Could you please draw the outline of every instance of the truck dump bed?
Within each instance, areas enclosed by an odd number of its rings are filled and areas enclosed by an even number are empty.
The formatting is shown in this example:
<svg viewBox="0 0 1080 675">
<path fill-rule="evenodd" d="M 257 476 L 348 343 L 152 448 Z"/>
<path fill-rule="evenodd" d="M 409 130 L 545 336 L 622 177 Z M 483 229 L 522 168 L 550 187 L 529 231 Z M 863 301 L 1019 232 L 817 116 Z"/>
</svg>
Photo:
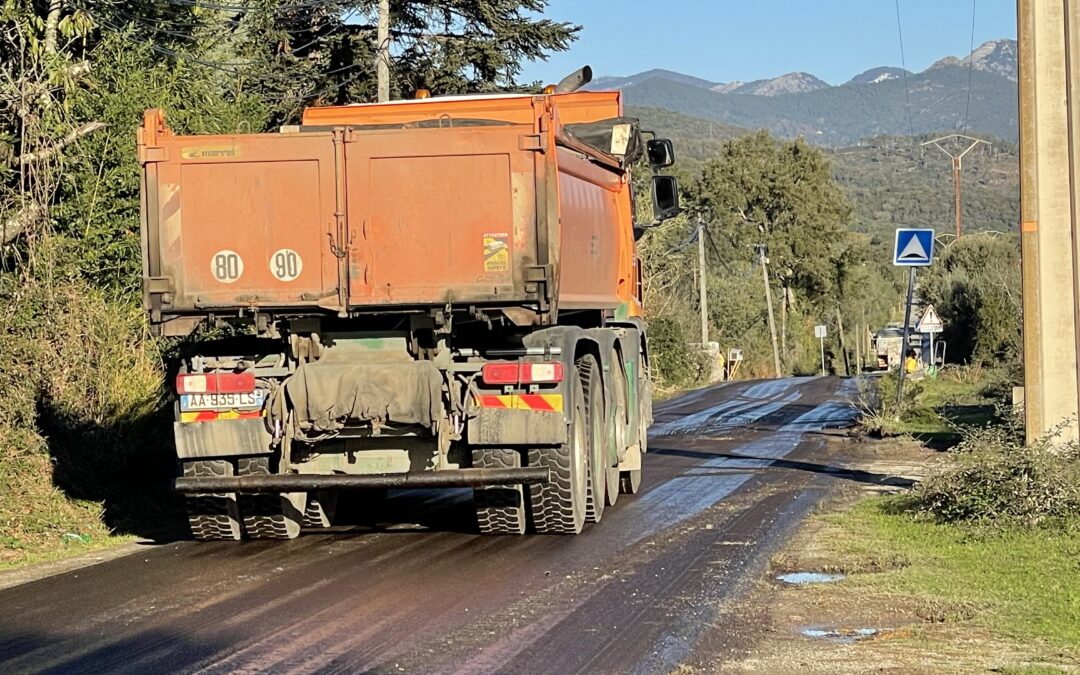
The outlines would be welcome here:
<svg viewBox="0 0 1080 675">
<path fill-rule="evenodd" d="M 303 125 L 279 133 L 218 136 L 175 136 L 159 111 L 149 111 L 140 132 L 139 151 L 144 170 L 144 218 L 143 227 L 145 299 L 153 321 L 164 334 L 183 334 L 207 313 L 270 312 L 293 315 L 387 311 L 415 307 L 471 306 L 525 309 L 515 316 L 529 323 L 549 323 L 557 306 L 617 308 L 630 298 L 633 241 L 627 226 L 631 201 L 623 159 L 575 139 L 570 125 L 620 117 L 618 93 L 575 93 L 566 95 L 471 97 L 308 110 Z"/>
</svg>

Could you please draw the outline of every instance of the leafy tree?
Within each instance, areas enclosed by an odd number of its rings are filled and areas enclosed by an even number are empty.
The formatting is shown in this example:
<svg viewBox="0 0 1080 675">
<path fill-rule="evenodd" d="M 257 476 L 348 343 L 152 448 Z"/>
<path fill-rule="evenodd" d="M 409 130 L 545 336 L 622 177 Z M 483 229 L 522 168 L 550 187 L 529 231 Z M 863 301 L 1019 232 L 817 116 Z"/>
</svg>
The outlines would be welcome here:
<svg viewBox="0 0 1080 675">
<path fill-rule="evenodd" d="M 989 234 L 967 235 L 948 246 L 920 279 L 920 293 L 926 301 L 934 304 L 944 322 L 943 338 L 949 343 L 950 360 L 974 362 L 988 365 L 1017 362 L 1021 351 L 1021 311 L 1019 247 L 1016 236 L 997 236 Z"/>
<path fill-rule="evenodd" d="M 831 168 L 823 152 L 800 141 L 777 141 L 765 131 L 721 142 L 716 154 L 705 161 L 699 179 L 690 182 L 686 195 L 693 218 L 705 218 L 713 302 L 710 311 L 715 325 L 732 346 L 753 347 L 755 355 L 772 359 L 758 255 L 759 246 L 766 248 L 782 350 L 788 365 L 798 370 L 812 370 L 811 365 L 804 364 L 815 351 L 803 345 L 804 323 L 812 319 L 818 322 L 835 315 L 846 278 L 843 272 L 854 264 L 845 255 L 851 245 L 846 230 L 852 209 L 831 175 Z"/>
<path fill-rule="evenodd" d="M 746 259 L 754 245 L 765 245 L 773 273 L 789 299 L 793 290 L 815 303 L 829 296 L 835 284 L 833 270 L 852 208 L 830 175 L 830 167 L 822 152 L 800 141 L 778 142 L 766 131 L 730 140 L 723 145 L 719 155 L 705 164 L 700 179 L 692 189 L 695 205 L 709 215 L 711 228 L 727 245 L 721 255 L 729 259 Z"/>
</svg>

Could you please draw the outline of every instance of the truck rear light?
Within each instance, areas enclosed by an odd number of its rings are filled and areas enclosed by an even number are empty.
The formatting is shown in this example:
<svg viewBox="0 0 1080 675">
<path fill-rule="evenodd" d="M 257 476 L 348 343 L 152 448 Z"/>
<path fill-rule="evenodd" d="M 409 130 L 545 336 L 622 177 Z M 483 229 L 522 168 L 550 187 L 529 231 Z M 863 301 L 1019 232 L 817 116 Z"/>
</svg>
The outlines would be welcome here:
<svg viewBox="0 0 1080 675">
<path fill-rule="evenodd" d="M 255 378 L 253 373 L 249 372 L 237 373 L 185 374 L 179 374 L 176 379 L 176 389 L 179 394 L 249 393 L 255 391 Z"/>
<path fill-rule="evenodd" d="M 482 374 L 485 384 L 498 385 L 528 384 L 543 383 L 557 383 L 563 381 L 563 366 L 559 363 L 491 363 L 483 365 Z"/>
<path fill-rule="evenodd" d="M 527 383 L 554 383 L 561 382 L 563 378 L 563 371 L 562 364 L 556 363 L 526 363 L 521 365 L 521 374 L 522 382 Z"/>
</svg>

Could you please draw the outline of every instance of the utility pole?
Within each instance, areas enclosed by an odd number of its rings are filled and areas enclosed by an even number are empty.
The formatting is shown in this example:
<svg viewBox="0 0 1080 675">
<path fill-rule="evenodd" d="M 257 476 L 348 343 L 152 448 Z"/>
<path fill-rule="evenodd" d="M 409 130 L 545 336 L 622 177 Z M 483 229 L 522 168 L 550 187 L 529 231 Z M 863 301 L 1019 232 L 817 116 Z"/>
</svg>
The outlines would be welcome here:
<svg viewBox="0 0 1080 675">
<path fill-rule="evenodd" d="M 855 330 L 855 370 L 857 376 L 862 374 L 861 336 L 860 332 L 861 324 L 856 323 Z"/>
<path fill-rule="evenodd" d="M 954 191 L 955 235 L 958 240 L 962 235 L 961 177 L 962 159 L 966 154 L 980 144 L 991 145 L 987 141 L 960 134 L 953 134 L 925 142 L 921 146 L 933 145 L 951 158 L 953 175 Z M 966 148 L 957 154 L 946 148 L 941 144 L 955 139 L 960 139 L 971 142 Z"/>
<path fill-rule="evenodd" d="M 1019 127 L 1021 208 L 1020 223 L 1023 281 L 1024 405 L 1026 438 L 1030 443 L 1058 431 L 1057 442 L 1078 441 L 1077 415 L 1080 399 L 1077 365 L 1080 349 L 1080 179 L 1080 3 L 1076 0 L 1018 0 Z"/>
<path fill-rule="evenodd" d="M 771 339 L 774 361 L 774 365 L 776 378 L 783 378 L 777 340 L 777 335 L 767 267 L 766 246 L 763 244 L 758 247 L 760 264 L 762 269 Z"/>
<path fill-rule="evenodd" d="M 378 102 L 382 103 L 390 100 L 390 38 L 389 29 L 390 21 L 389 0 L 379 0 L 378 9 L 376 62 L 377 84 L 377 94 Z"/>
<path fill-rule="evenodd" d="M 845 374 L 850 377 L 852 370 L 846 346 L 846 341 L 845 337 L 841 310 L 839 304 L 836 307 L 836 315 L 839 343 L 844 362 Z"/>
<path fill-rule="evenodd" d="M 697 232 L 699 261 L 699 295 L 701 339 L 701 348 L 703 351 L 707 349 L 708 337 L 708 318 L 706 272 L 705 241 L 705 225 L 704 220 L 699 219 Z"/>
</svg>

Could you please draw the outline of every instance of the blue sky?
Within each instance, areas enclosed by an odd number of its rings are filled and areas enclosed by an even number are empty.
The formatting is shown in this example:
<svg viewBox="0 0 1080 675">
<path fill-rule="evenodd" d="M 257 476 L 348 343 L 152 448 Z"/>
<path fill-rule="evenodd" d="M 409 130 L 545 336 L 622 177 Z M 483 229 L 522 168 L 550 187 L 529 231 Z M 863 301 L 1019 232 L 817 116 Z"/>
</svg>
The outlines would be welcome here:
<svg viewBox="0 0 1080 675">
<path fill-rule="evenodd" d="M 596 76 L 632 74 L 653 68 L 665 68 L 719 82 L 768 78 L 794 71 L 810 72 L 835 85 L 874 66 L 901 64 L 895 0 L 550 0 L 547 17 L 584 26 L 571 51 L 552 55 L 549 61 L 526 64 L 521 80 L 553 82 L 582 65 L 591 64 Z M 971 36 L 972 0 L 899 0 L 907 69 L 918 72 L 945 55 L 966 56 Z M 1016 37 L 1015 0 L 975 0 L 975 45 L 991 39 Z"/>
</svg>

